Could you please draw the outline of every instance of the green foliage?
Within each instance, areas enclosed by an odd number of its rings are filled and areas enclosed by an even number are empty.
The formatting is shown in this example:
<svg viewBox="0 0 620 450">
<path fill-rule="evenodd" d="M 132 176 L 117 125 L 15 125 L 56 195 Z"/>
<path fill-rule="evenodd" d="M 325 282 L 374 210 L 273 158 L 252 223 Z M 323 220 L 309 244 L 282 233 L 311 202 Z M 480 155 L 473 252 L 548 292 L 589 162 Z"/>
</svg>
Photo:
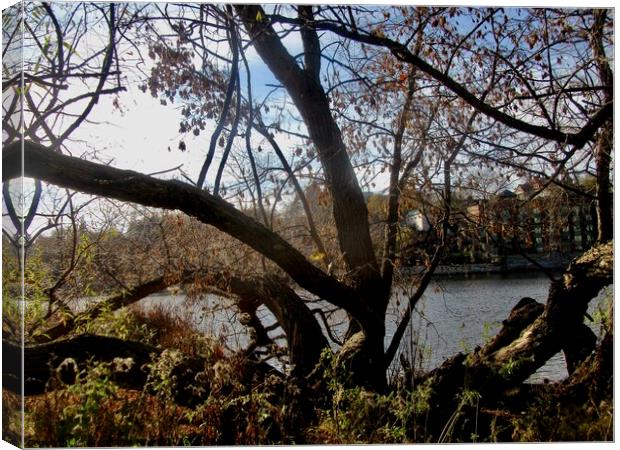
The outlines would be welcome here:
<svg viewBox="0 0 620 450">
<path fill-rule="evenodd" d="M 2 260 L 2 289 L 3 333 L 4 337 L 16 337 L 21 334 L 22 310 L 20 302 L 22 298 L 21 285 L 21 271 L 19 268 L 16 256 L 12 255 L 7 249 L 8 245 L 3 245 Z"/>
<path fill-rule="evenodd" d="M 397 392 L 393 391 L 388 394 L 381 394 L 370 392 L 362 388 L 354 388 L 346 389 L 341 385 L 333 392 L 331 408 L 320 412 L 318 425 L 310 430 L 311 440 L 316 443 L 336 444 L 383 443 L 401 443 L 423 441 L 426 434 L 426 417 L 430 407 L 429 401 L 432 391 L 429 383 L 425 383 L 408 392 Z"/>
<path fill-rule="evenodd" d="M 152 390 L 156 395 L 168 400 L 173 400 L 174 395 L 173 388 L 172 370 L 182 361 L 183 356 L 180 352 L 173 350 L 164 350 L 156 360 L 148 365 L 148 370 L 149 376 L 145 386 L 147 390 Z"/>
<path fill-rule="evenodd" d="M 523 364 L 528 361 L 524 358 L 517 359 L 509 358 L 509 360 L 501 366 L 499 370 L 499 374 L 504 377 L 508 378 L 512 376 L 519 371 Z"/>
<path fill-rule="evenodd" d="M 495 335 L 496 331 L 497 332 L 499 321 L 493 322 L 484 321 L 483 326 L 482 334 L 481 337 L 483 341 L 483 342 L 487 342 L 491 340 Z"/>
<path fill-rule="evenodd" d="M 41 324 L 47 313 L 48 305 L 47 289 L 51 284 L 51 276 L 49 268 L 43 260 L 39 251 L 35 249 L 29 253 L 24 266 L 23 281 L 23 297 L 22 293 L 22 275 L 18 257 L 14 254 L 14 250 L 8 245 L 4 245 L 2 256 L 2 280 L 3 331 L 6 337 L 19 337 L 23 319 L 23 330 L 27 342 L 41 332 Z"/>
<path fill-rule="evenodd" d="M 458 402 L 455 410 L 445 425 L 438 439 L 438 443 L 454 442 L 452 441 L 459 440 L 457 436 L 452 435 L 456 432 L 457 425 L 462 417 L 468 415 L 467 412 L 473 408 L 475 425 L 474 432 L 469 435 L 470 441 L 475 442 L 479 439 L 477 422 L 478 424 L 479 404 L 481 396 L 477 391 L 465 388 L 459 393 L 457 398 Z"/>
<path fill-rule="evenodd" d="M 584 402 L 564 402 L 555 397 L 548 395 L 542 395 L 534 400 L 522 414 L 514 416 L 511 422 L 513 441 L 528 442 L 586 441 L 608 441 L 613 439 L 613 418 L 614 412 L 613 401 L 607 400 L 597 401 L 591 398 Z"/>
<path fill-rule="evenodd" d="M 95 334 L 105 336 L 112 336 L 121 339 L 138 341 L 153 344 L 156 331 L 151 328 L 146 324 L 138 321 L 133 312 L 126 308 L 124 308 L 113 312 L 109 307 L 104 307 L 102 311 L 95 319 L 90 319 L 78 322 L 74 332 L 77 334 Z"/>
<path fill-rule="evenodd" d="M 322 355 L 321 363 L 325 370 L 325 382 L 329 398 L 328 407 L 319 411 L 319 423 L 308 430 L 309 438 L 312 443 L 335 444 L 376 443 L 402 443 L 416 441 L 425 435 L 425 418 L 430 408 L 430 400 L 432 393 L 431 381 L 415 386 L 413 390 L 392 391 L 387 394 L 380 394 L 358 387 L 348 388 L 347 375 L 342 364 L 338 365 L 337 360 L 330 351 L 326 350 Z"/>
</svg>

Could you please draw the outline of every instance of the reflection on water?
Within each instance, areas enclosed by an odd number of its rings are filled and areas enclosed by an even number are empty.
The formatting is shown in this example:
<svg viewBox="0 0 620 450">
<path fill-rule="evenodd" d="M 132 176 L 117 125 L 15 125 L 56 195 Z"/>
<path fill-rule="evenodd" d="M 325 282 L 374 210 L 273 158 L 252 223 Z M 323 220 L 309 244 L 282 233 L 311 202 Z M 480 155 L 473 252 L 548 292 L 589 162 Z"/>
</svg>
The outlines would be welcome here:
<svg viewBox="0 0 620 450">
<path fill-rule="evenodd" d="M 550 282 L 547 277 L 531 275 L 525 276 L 508 276 L 494 275 L 470 277 L 453 277 L 432 282 L 417 306 L 412 321 L 409 335 L 418 345 L 418 352 L 414 354 L 416 365 L 424 370 L 435 367 L 458 352 L 468 352 L 492 338 L 501 329 L 501 323 L 521 298 L 530 297 L 540 302 L 545 302 Z M 541 370 L 544 377 L 552 379 L 561 378 L 566 375 L 562 357 L 558 354 Z M 397 309 L 403 310 L 407 293 L 400 293 L 401 307 L 397 308 L 396 301 L 392 302 L 390 314 L 386 326 L 393 332 L 396 326 L 394 318 L 398 316 Z"/>
<path fill-rule="evenodd" d="M 460 352 L 470 351 L 492 338 L 501 329 L 501 323 L 521 298 L 530 297 L 545 304 L 550 281 L 546 276 L 533 274 L 518 274 L 514 275 L 492 275 L 469 277 L 452 277 L 433 281 L 419 302 L 413 315 L 408 332 L 403 339 L 403 350 L 412 357 L 415 367 L 426 370 L 436 367 L 446 359 Z M 243 327 L 238 323 L 235 310 L 227 300 L 212 296 L 207 297 L 206 303 L 184 304 L 184 297 L 180 294 L 152 296 L 139 303 L 147 309 L 160 305 L 170 305 L 181 317 L 191 317 L 195 324 L 206 333 L 211 333 L 233 348 L 246 345 L 249 339 Z M 406 300 L 411 293 L 405 285 L 397 290 L 388 309 L 386 324 L 386 347 L 396 328 L 397 320 L 406 306 Z M 567 375 L 563 356 L 559 353 L 531 377 L 531 381 L 542 381 L 542 379 L 559 380 Z M 332 316 L 330 321 L 335 327 L 336 334 L 341 336 L 346 331 L 343 313 Z M 268 310 L 261 308 L 259 312 L 267 326 L 275 322 Z M 589 311 L 592 316 L 605 296 L 603 293 L 596 300 L 591 302 Z M 273 338 L 282 334 L 280 329 L 270 332 Z M 600 331 L 593 325 L 594 332 Z"/>
<path fill-rule="evenodd" d="M 502 322 L 522 297 L 530 297 L 542 303 L 546 303 L 550 280 L 545 275 L 527 274 L 501 275 L 494 274 L 471 277 L 454 277 L 436 280 L 432 282 L 417 306 L 411 322 L 406 345 L 411 342 L 416 343 L 415 350 L 406 353 L 413 356 L 416 367 L 426 370 L 436 367 L 448 358 L 459 352 L 467 352 L 486 342 L 500 330 Z M 563 355 L 559 353 L 552 358 L 529 379 L 533 382 L 541 381 L 545 378 L 553 381 L 563 379 L 567 374 Z M 388 342 L 396 327 L 396 320 L 406 305 L 407 292 L 401 291 L 394 298 L 390 306 L 386 323 Z M 602 294 L 591 302 L 589 309 L 591 315 L 599 306 L 605 296 Z M 596 326 L 592 323 L 594 332 L 600 333 Z"/>
</svg>

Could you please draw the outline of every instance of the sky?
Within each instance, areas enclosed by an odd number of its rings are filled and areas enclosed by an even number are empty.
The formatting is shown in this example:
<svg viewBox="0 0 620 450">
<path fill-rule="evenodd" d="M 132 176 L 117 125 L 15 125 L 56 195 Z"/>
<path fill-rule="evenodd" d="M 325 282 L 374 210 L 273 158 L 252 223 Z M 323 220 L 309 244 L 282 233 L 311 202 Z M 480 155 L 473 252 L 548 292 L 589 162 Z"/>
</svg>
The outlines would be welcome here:
<svg viewBox="0 0 620 450">
<path fill-rule="evenodd" d="M 94 143 L 102 150 L 102 154 L 114 159 L 114 166 L 125 169 L 138 170 L 145 173 L 157 172 L 183 165 L 183 169 L 192 179 L 196 180 L 208 149 L 210 137 L 215 128 L 215 122 L 207 123 L 207 128 L 197 138 L 191 133 L 179 134 L 179 124 L 182 118 L 180 111 L 181 104 L 162 106 L 158 98 L 153 98 L 148 91 L 144 93 L 138 89 L 137 85 L 130 82 L 126 86 L 128 91 L 118 97 L 122 110 L 114 107 L 114 96 L 103 97 L 89 117 L 91 121 L 102 125 L 83 127 L 75 135 L 76 139 Z M 252 90 L 256 101 L 260 99 L 278 82 L 262 61 L 253 48 L 249 48 L 246 55 L 252 75 Z M 297 34 L 291 33 L 282 41 L 292 54 L 300 53 L 302 46 Z M 298 142 L 279 134 L 278 140 L 283 150 Z M 178 150 L 178 143 L 181 139 L 185 141 L 188 149 L 185 153 Z M 241 70 L 241 86 L 245 88 L 247 82 L 245 71 Z M 213 178 L 216 174 L 209 172 Z"/>
<path fill-rule="evenodd" d="M 207 152 L 211 135 L 216 126 L 214 121 L 208 122 L 205 130 L 197 137 L 191 133 L 179 134 L 179 124 L 181 120 L 180 104 L 163 106 L 158 98 L 153 98 L 149 92 L 142 92 L 136 79 L 131 79 L 123 84 L 128 90 L 119 94 L 101 96 L 85 122 L 72 135 L 66 146 L 71 153 L 76 156 L 96 151 L 98 160 L 118 168 L 133 170 L 166 178 L 182 178 L 178 171 L 160 173 L 179 167 L 192 180 L 196 181 Z M 252 88 L 256 99 L 261 99 L 271 88 L 266 85 L 278 84 L 253 48 L 249 48 L 246 55 L 252 74 Z M 94 28 L 83 40 L 85 46 L 74 49 L 77 54 L 89 55 L 88 47 L 101 48 L 105 45 L 107 36 Z M 296 34 L 290 34 L 283 42 L 293 54 L 300 53 L 301 43 Z M 298 140 L 281 134 L 276 138 L 284 151 L 298 144 Z M 65 99 L 86 92 L 83 85 L 76 83 L 64 92 Z M 219 162 L 219 156 L 217 151 L 206 182 L 213 182 Z M 32 184 L 29 180 L 24 184 L 25 207 L 28 208 L 30 195 L 33 191 Z M 145 72 L 149 71 L 153 61 L 146 56 L 148 52 L 144 47 L 143 51 L 147 65 Z M 178 144 L 181 139 L 187 144 L 187 151 L 179 151 Z M 225 173 L 222 181 L 226 185 L 232 183 L 233 179 Z M 79 113 L 87 102 L 80 102 L 73 111 Z M 241 83 L 244 88 L 246 84 L 245 73 L 241 70 Z M 11 191 L 19 191 L 19 183 L 11 183 Z M 44 226 L 46 219 L 42 219 L 32 227 Z M 256 146 L 259 142 L 257 133 L 253 133 Z M 243 145 L 243 140 L 238 138 L 239 144 Z M 15 205 L 19 204 L 16 193 Z"/>
</svg>

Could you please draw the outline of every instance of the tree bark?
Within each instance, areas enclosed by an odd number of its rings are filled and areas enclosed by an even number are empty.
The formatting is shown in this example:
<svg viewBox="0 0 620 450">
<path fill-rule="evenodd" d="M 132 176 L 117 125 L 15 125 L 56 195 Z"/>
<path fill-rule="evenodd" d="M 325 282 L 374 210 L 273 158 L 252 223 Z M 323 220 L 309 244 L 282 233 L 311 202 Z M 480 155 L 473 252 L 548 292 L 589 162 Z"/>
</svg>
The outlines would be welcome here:
<svg viewBox="0 0 620 450">
<path fill-rule="evenodd" d="M 597 198 L 597 219 L 598 225 L 597 242 L 604 242 L 613 238 L 613 200 L 611 192 L 610 170 L 611 164 L 611 157 L 613 150 L 613 116 L 603 126 L 598 133 L 595 149 L 597 184 L 596 192 Z M 594 22 L 590 39 L 591 46 L 601 82 L 604 87 L 604 99 L 607 104 L 613 104 L 613 93 L 614 77 L 605 50 L 603 41 L 604 29 L 606 25 L 607 10 L 603 9 L 593 10 Z"/>
<path fill-rule="evenodd" d="M 596 188 L 597 198 L 596 207 L 597 219 L 597 242 L 604 242 L 613 239 L 613 198 L 611 190 L 612 185 L 610 179 L 611 157 L 613 149 L 613 122 L 610 121 L 602 127 L 597 138 L 596 153 L 596 162 L 597 184 Z"/>
<path fill-rule="evenodd" d="M 565 344 L 572 341 L 571 337 L 576 329 L 581 329 L 589 301 L 596 296 L 602 288 L 613 282 L 613 243 L 609 242 L 595 247 L 570 263 L 561 280 L 552 283 L 544 312 L 513 341 L 488 355 L 485 361 L 498 370 L 515 362 L 515 367 L 505 379 L 511 383 L 522 382 L 554 355 L 563 348 Z"/>
<path fill-rule="evenodd" d="M 609 242 L 593 248 L 571 262 L 562 279 L 553 283 L 545 306 L 529 298 L 524 298 L 514 307 L 500 332 L 492 341 L 468 355 L 461 353 L 448 360 L 440 367 L 418 378 L 415 384 L 428 383 L 433 390 L 429 402 L 432 408 L 428 422 L 443 426 L 457 407 L 457 397 L 465 390 L 478 392 L 483 400 L 494 401 L 503 397 L 508 390 L 521 384 L 550 358 L 562 350 L 571 355 L 571 368 L 583 367 L 587 349 L 592 349 L 589 337 L 578 346 L 575 337 L 583 334 L 583 318 L 590 300 L 596 296 L 601 289 L 613 281 L 613 243 Z M 442 429 L 429 430 L 436 438 Z M 574 369 L 571 376 L 576 377 Z"/>
<path fill-rule="evenodd" d="M 614 344 L 613 331 L 611 328 L 605 335 L 594 353 L 588 356 L 566 380 L 559 387 L 560 394 L 573 396 L 579 398 L 584 402 L 590 399 L 600 401 L 610 394 L 613 394 L 613 384 Z"/>
</svg>

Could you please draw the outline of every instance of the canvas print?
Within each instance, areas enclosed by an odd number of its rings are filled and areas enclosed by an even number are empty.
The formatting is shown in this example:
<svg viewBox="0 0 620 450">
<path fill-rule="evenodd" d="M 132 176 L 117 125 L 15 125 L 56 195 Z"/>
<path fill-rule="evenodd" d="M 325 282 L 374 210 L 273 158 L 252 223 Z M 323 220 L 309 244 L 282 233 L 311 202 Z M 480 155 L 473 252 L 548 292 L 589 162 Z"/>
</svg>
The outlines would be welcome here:
<svg viewBox="0 0 620 450">
<path fill-rule="evenodd" d="M 85 447 L 614 441 L 613 350 L 614 8 L 337 4 L 23 1 L 2 10 L 2 439 L 18 447 Z"/>
</svg>

